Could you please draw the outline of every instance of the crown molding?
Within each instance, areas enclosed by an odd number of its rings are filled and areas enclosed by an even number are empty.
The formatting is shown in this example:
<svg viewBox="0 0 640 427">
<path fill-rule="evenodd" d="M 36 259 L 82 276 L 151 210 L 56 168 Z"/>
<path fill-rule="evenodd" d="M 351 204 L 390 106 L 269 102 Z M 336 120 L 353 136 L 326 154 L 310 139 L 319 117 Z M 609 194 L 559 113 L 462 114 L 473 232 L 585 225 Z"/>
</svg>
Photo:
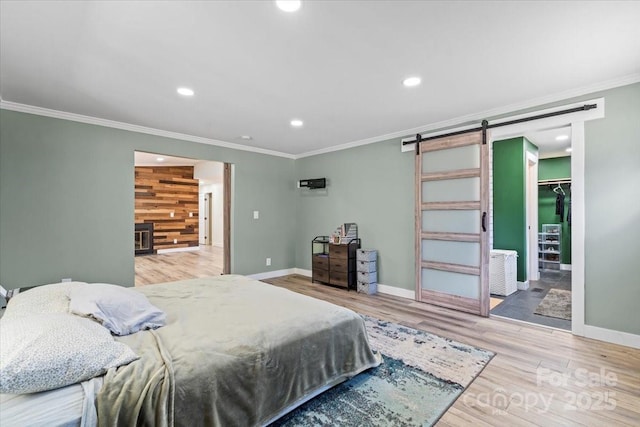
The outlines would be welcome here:
<svg viewBox="0 0 640 427">
<path fill-rule="evenodd" d="M 470 122 L 478 122 L 484 119 L 544 105 L 605 90 L 628 85 L 640 82 L 640 73 L 633 74 L 610 80 L 561 92 L 554 94 L 481 112 L 433 123 L 426 125 L 347 143 L 323 149 L 311 151 L 296 155 L 297 159 L 338 151 L 396 138 L 402 138 L 413 136 L 418 133 L 426 133 L 437 130 L 466 125 Z"/>
<path fill-rule="evenodd" d="M 294 160 L 362 146 L 396 138 L 402 138 L 414 135 L 418 133 L 424 133 L 480 121 L 484 119 L 506 114 L 597 92 L 640 82 L 640 72 L 618 78 L 537 98 L 522 102 L 425 125 L 346 143 L 322 149 L 296 154 L 287 153 L 218 140 L 152 128 L 72 113 L 12 102 L 0 99 L 0 109 L 15 111 L 119 129 L 222 147 L 227 148 L 286 158 Z"/>
<path fill-rule="evenodd" d="M 295 159 L 294 155 L 277 151 L 248 146 L 229 142 L 174 132 L 105 119 L 50 109 L 24 104 L 7 101 L 0 99 L 0 109 L 8 110 L 55 118 L 112 128 L 158 136 L 216 146 L 237 150 L 245 151 L 291 159 Z"/>
</svg>

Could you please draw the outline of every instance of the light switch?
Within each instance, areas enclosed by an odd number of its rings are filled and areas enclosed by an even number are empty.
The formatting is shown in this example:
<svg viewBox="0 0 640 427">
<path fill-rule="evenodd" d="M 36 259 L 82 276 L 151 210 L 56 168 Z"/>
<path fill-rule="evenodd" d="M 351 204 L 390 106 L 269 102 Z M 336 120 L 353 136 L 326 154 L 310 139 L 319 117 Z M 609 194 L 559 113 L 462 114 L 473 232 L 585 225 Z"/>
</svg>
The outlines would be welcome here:
<svg viewBox="0 0 640 427">
<path fill-rule="evenodd" d="M 259 219 L 259 211 L 255 210 L 257 211 L 253 211 L 253 218 L 255 219 Z"/>
</svg>

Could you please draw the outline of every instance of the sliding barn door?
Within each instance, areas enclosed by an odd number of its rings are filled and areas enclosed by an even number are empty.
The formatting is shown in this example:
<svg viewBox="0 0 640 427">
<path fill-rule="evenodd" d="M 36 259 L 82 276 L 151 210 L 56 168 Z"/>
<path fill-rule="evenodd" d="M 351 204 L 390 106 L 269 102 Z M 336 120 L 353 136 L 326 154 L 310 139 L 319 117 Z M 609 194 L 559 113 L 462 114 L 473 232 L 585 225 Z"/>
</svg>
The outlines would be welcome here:
<svg viewBox="0 0 640 427">
<path fill-rule="evenodd" d="M 478 132 L 418 142 L 416 164 L 416 300 L 484 316 L 489 315 L 488 259 L 489 255 L 488 168 L 488 145 L 483 145 L 482 132 Z"/>
</svg>

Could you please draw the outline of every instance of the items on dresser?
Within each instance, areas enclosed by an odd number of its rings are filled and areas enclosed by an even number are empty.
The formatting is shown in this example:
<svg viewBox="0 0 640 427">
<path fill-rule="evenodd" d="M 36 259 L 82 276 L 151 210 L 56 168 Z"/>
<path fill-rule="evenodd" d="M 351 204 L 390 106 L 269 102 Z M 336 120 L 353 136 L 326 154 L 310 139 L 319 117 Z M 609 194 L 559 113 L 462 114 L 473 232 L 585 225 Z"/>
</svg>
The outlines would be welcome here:
<svg viewBox="0 0 640 427">
<path fill-rule="evenodd" d="M 369 249 L 358 249 L 356 252 L 357 287 L 357 291 L 362 293 L 371 294 L 377 293 L 377 251 Z"/>
</svg>

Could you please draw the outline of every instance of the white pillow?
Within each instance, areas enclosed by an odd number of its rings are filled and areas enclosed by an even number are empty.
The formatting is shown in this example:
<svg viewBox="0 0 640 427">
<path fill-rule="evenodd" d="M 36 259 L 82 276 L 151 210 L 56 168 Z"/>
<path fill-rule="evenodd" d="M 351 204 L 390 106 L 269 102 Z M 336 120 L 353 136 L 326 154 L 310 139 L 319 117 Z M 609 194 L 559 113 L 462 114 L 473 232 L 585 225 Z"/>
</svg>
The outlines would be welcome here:
<svg viewBox="0 0 640 427">
<path fill-rule="evenodd" d="M 134 352 L 126 345 L 115 341 L 107 329 L 93 321 L 68 314 L 56 313 L 14 317 L 0 319 L 0 392 L 17 394 L 38 392 L 57 388 L 86 380 L 103 374 L 110 368 L 126 364 L 138 358 Z"/>
<path fill-rule="evenodd" d="M 128 335 L 146 329 L 153 329 L 166 325 L 166 314 L 158 308 L 152 305 L 144 295 L 134 290 L 116 285 L 95 283 L 71 289 L 69 311 L 74 314 L 91 317 L 98 321 L 116 335 Z"/>
<path fill-rule="evenodd" d="M 17 317 L 22 316 L 30 316 L 35 314 L 56 313 L 68 313 L 69 303 L 69 297 L 71 290 L 87 284 L 83 282 L 65 282 L 38 286 L 17 294 L 17 295 L 9 300 L 3 318 Z"/>
</svg>

